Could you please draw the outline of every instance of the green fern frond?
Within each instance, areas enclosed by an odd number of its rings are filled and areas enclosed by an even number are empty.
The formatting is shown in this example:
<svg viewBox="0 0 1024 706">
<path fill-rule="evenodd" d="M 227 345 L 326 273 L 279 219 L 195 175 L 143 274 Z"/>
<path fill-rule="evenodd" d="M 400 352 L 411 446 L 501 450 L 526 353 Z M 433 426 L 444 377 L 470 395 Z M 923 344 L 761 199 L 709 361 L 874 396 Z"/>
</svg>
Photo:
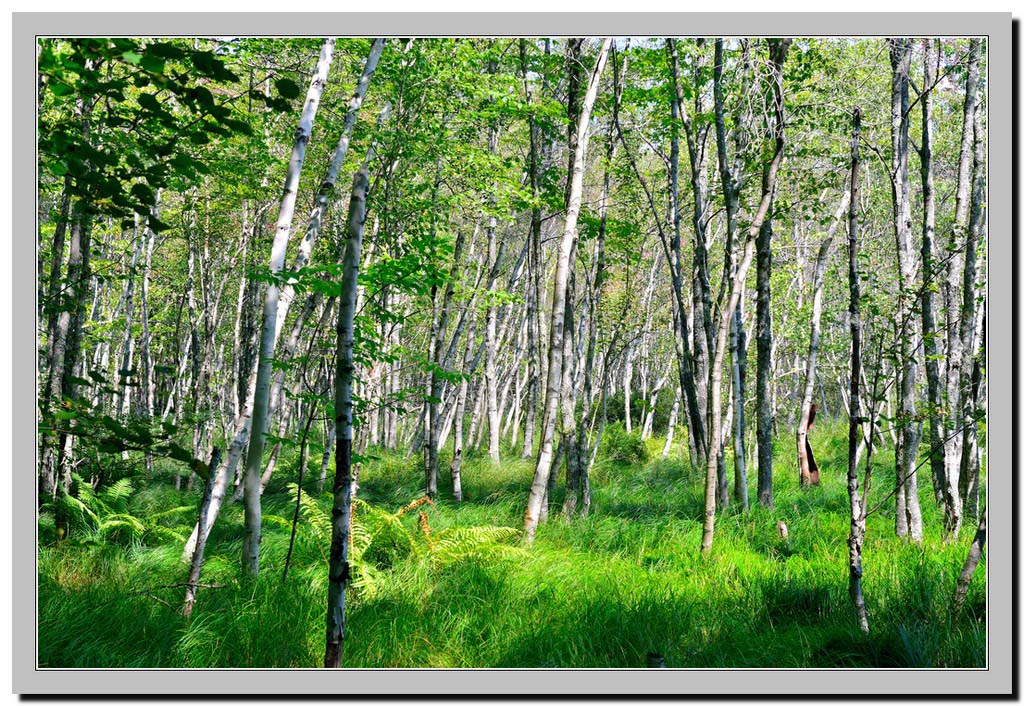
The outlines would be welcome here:
<svg viewBox="0 0 1024 706">
<path fill-rule="evenodd" d="M 158 542 L 166 542 L 183 543 L 187 541 L 188 537 L 187 533 L 170 528 L 161 526 L 148 526 L 143 537 L 144 540 L 151 538 Z"/>
<path fill-rule="evenodd" d="M 99 493 L 99 497 L 105 505 L 122 510 L 125 506 L 128 499 L 134 490 L 130 479 L 126 478 L 122 478 L 106 488 Z"/>
<path fill-rule="evenodd" d="M 331 524 L 330 511 L 323 508 L 317 500 L 308 494 L 303 494 L 299 502 L 301 515 L 303 520 L 301 526 L 303 533 L 315 542 L 329 542 L 331 537 Z M 297 484 L 289 483 L 287 487 L 292 504 L 294 503 L 299 490 Z"/>
<path fill-rule="evenodd" d="M 474 561 L 483 562 L 513 560 L 522 560 L 528 556 L 528 552 L 523 548 L 519 546 L 503 544 L 487 544 L 469 550 L 465 550 L 454 553 L 440 548 L 430 557 L 435 566 L 441 568 L 465 561 Z"/>
<path fill-rule="evenodd" d="M 69 494 L 63 494 L 58 498 L 57 503 L 65 513 L 77 519 L 84 525 L 93 528 L 100 522 L 99 518 L 96 512 L 84 501 Z"/>
<path fill-rule="evenodd" d="M 437 564 L 445 565 L 471 557 L 516 557 L 525 556 L 525 551 L 520 547 L 509 544 L 519 539 L 521 532 L 517 528 L 494 526 L 469 527 L 450 528 L 434 535 L 431 559 Z"/>
<path fill-rule="evenodd" d="M 129 539 L 135 539 L 141 537 L 146 531 L 146 526 L 137 518 L 128 514 L 116 514 L 104 517 L 97 528 L 98 533 L 102 535 L 109 534 L 116 534 L 123 530 L 127 532 Z"/>
<path fill-rule="evenodd" d="M 196 509 L 194 506 L 180 506 L 175 508 L 148 516 L 147 518 L 147 522 L 152 525 L 160 520 L 182 514 L 192 515 L 192 517 L 187 519 L 194 520 Z"/>
<path fill-rule="evenodd" d="M 279 516 L 267 514 L 263 514 L 260 519 L 264 524 L 276 526 L 290 531 L 292 523 L 292 521 Z"/>
</svg>

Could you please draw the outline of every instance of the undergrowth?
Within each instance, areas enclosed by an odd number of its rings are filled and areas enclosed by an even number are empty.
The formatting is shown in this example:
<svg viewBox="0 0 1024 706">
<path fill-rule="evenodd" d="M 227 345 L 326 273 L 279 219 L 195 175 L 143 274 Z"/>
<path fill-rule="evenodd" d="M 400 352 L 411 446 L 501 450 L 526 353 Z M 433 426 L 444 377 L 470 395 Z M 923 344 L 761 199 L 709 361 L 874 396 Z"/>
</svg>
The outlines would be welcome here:
<svg viewBox="0 0 1024 706">
<path fill-rule="evenodd" d="M 591 515 L 568 522 L 559 515 L 562 485 L 552 499 L 551 517 L 530 547 L 521 545 L 519 529 L 534 465 L 506 445 L 499 465 L 483 454 L 467 453 L 463 466 L 464 503 L 453 502 L 442 471 L 437 503 L 422 501 L 420 458 L 378 450 L 363 468 L 354 515 L 345 666 L 358 667 L 642 667 L 649 651 L 664 654 L 667 667 L 983 667 L 986 663 L 985 564 L 976 572 L 964 611 L 955 621 L 950 614 L 951 594 L 974 530 L 967 525 L 956 542 L 942 542 L 940 513 L 925 474 L 919 480 L 926 535 L 921 546 L 894 537 L 893 520 L 891 448 L 879 453 L 867 505 L 880 507 L 869 518 L 864 553 L 864 590 L 872 624 L 869 636 L 858 632 L 846 590 L 848 517 L 843 429 L 815 428 L 815 450 L 823 471 L 821 487 L 802 490 L 785 441 L 776 449 L 774 509 L 753 504 L 745 513 L 733 503 L 718 516 L 713 553 L 703 558 L 699 552 L 703 503 L 703 475 L 678 456 L 678 442 L 669 458 L 661 460 L 662 438 L 641 446 L 617 429 L 593 470 Z M 50 510 L 41 511 L 38 562 L 39 667 L 316 667 L 323 662 L 331 497 L 310 495 L 316 482 L 306 483 L 287 583 L 282 582 L 296 495 L 294 459 L 283 459 L 264 499 L 260 577 L 253 583 L 240 574 L 242 508 L 227 502 L 208 542 L 199 598 L 190 620 L 180 614 L 186 568 L 179 556 L 196 514 L 200 490 L 180 491 L 134 479 L 95 492 L 87 486 L 64 510 L 72 519 L 69 535 L 57 543 Z M 779 538 L 778 522 L 788 525 L 788 538 Z"/>
</svg>

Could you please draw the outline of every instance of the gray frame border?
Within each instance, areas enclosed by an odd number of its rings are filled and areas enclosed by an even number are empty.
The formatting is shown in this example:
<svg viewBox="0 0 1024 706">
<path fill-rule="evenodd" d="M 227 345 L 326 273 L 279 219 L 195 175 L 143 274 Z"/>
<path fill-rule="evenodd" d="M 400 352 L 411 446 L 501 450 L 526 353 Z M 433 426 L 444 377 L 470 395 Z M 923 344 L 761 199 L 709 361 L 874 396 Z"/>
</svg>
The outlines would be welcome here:
<svg viewBox="0 0 1024 706">
<path fill-rule="evenodd" d="M 1012 387 L 1003 384 L 989 389 L 989 468 L 1010 469 L 989 480 L 990 525 L 988 549 L 989 627 L 989 668 L 972 670 L 743 670 L 643 670 L 642 677 L 633 670 L 460 670 L 454 675 L 443 669 L 345 670 L 344 676 L 321 670 L 36 669 L 35 658 L 36 627 L 35 598 L 35 545 L 13 541 L 13 692 L 25 694 L 339 694 L 596 694 L 723 694 L 787 694 L 1011 695 L 1013 688 L 1014 651 L 1012 494 Z M 1012 274 L 1011 63 L 1014 59 L 1010 13 L 303 13 L 13 13 L 13 135 L 35 135 L 35 35 L 309 35 L 309 27 L 340 36 L 495 36 L 624 35 L 671 36 L 756 35 L 807 36 L 840 35 L 989 36 L 989 305 L 994 322 L 1013 322 Z M 13 303 L 13 408 L 26 411 L 35 408 L 35 305 L 32 297 Z M 15 139 L 13 147 L 13 233 L 29 234 L 35 227 L 35 181 L 23 177 L 35 173 L 35 141 Z M 34 475 L 23 470 L 35 467 L 35 414 L 22 413 L 13 418 L 13 470 L 13 498 L 35 497 Z M 1012 325 L 992 326 L 988 342 L 990 379 L 1011 380 Z M 35 536 L 35 504 L 23 500 L 13 504 L 13 537 Z M 13 263 L 33 262 L 35 237 L 13 237 Z M 13 291 L 34 292 L 35 267 L 13 267 Z"/>
</svg>

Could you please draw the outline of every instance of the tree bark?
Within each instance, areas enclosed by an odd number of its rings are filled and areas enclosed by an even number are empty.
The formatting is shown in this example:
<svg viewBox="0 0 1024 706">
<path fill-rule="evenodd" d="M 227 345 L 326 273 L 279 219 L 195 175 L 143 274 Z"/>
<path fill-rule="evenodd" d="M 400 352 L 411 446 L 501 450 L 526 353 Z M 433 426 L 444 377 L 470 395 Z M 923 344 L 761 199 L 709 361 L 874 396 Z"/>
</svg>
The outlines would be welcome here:
<svg viewBox="0 0 1024 706">
<path fill-rule="evenodd" d="M 686 424 L 691 452 L 691 462 L 696 468 L 704 464 L 706 457 L 706 438 L 704 414 L 706 410 L 706 394 L 698 391 L 698 379 L 703 379 L 695 369 L 694 351 L 699 348 L 704 336 L 702 327 L 698 333 L 698 307 L 694 306 L 694 349 L 691 351 L 687 303 L 683 291 L 683 261 L 681 253 L 681 220 L 678 170 L 679 154 L 678 121 L 682 121 L 685 128 L 690 161 L 694 203 L 695 252 L 703 237 L 696 237 L 697 229 L 703 229 L 701 181 L 699 175 L 702 169 L 692 123 L 686 111 L 679 79 L 678 53 L 674 39 L 667 39 L 667 43 L 673 86 L 671 106 L 672 118 L 669 170 L 671 209 L 673 228 L 668 257 L 676 312 L 674 316 L 675 348 L 681 388 L 684 396 Z M 694 278 L 694 302 L 697 302 L 698 281 Z"/>
<path fill-rule="evenodd" d="M 272 364 L 275 351 L 280 287 L 272 280 L 267 285 L 265 294 L 251 429 L 252 433 L 246 458 L 244 477 L 245 501 L 245 533 L 242 562 L 246 573 L 254 578 L 258 575 L 261 532 L 260 478 L 267 426 Z M 307 94 L 292 148 L 282 196 L 269 265 L 270 274 L 275 276 L 283 269 L 290 235 L 301 172 L 314 120 L 326 82 L 333 55 L 335 39 L 325 39 Z"/>
<path fill-rule="evenodd" d="M 569 271 L 572 266 L 571 257 L 577 237 L 577 224 L 582 196 L 583 174 L 590 116 L 597 94 L 599 81 L 608 53 L 611 39 L 607 38 L 603 41 L 588 87 L 579 118 L 576 147 L 570 185 L 570 190 L 563 233 L 560 240 L 552 295 L 547 378 L 547 390 L 541 434 L 541 445 L 524 519 L 524 539 L 532 543 L 539 519 L 541 505 L 545 495 L 552 462 L 554 431 L 560 396 L 565 307 Z"/>
<path fill-rule="evenodd" d="M 326 642 L 324 664 L 325 668 L 339 668 L 341 664 L 345 635 L 345 598 L 346 586 L 351 576 L 348 561 L 352 492 L 352 458 L 353 420 L 352 403 L 354 324 L 363 229 L 369 180 L 366 170 L 362 169 L 355 175 L 349 208 L 348 238 L 344 253 L 337 333 L 338 354 L 336 363 L 335 400 L 337 438 L 335 455 L 336 469 L 333 487 L 332 534 L 328 573 L 329 577 Z"/>
<path fill-rule="evenodd" d="M 958 290 L 962 285 L 969 216 L 972 199 L 972 153 L 975 142 L 975 115 L 978 111 L 978 92 L 980 72 L 981 39 L 971 39 L 968 55 L 963 117 L 957 173 L 957 185 L 953 223 L 948 245 L 948 265 L 945 286 L 947 344 L 945 377 L 946 383 L 946 407 L 950 416 L 947 425 L 951 435 L 945 446 L 945 478 L 947 495 L 960 495 L 960 459 L 963 444 L 961 434 L 952 432 L 961 430 L 963 422 L 960 416 L 963 374 L 964 362 L 964 339 L 956 333 L 960 330 L 958 319 L 962 314 L 962 293 L 958 297 Z M 960 517 L 953 517 L 954 534 L 958 531 Z"/>
<path fill-rule="evenodd" d="M 773 420 L 772 387 L 773 347 L 771 305 L 772 240 L 772 220 L 770 212 L 759 231 L 756 243 L 756 285 L 757 289 L 756 320 L 757 369 L 756 390 L 756 439 L 757 443 L 758 503 L 771 509 L 774 505 L 773 486 Z"/>
<path fill-rule="evenodd" d="M 454 248 L 453 259 L 431 347 L 432 366 L 428 396 L 428 418 L 429 432 L 426 447 L 426 484 L 428 497 L 436 497 L 437 489 L 438 445 L 440 430 L 439 405 L 441 401 L 442 385 L 439 368 L 446 363 L 441 359 L 441 351 L 446 339 L 449 314 L 455 283 L 461 264 L 462 253 L 465 241 L 465 234 L 461 229 L 457 234 Z"/>
<path fill-rule="evenodd" d="M 191 614 L 196 598 L 196 591 L 200 577 L 205 546 L 208 536 L 208 530 L 204 530 L 199 534 L 195 550 L 192 556 L 190 569 L 186 585 L 186 590 L 182 613 L 187 618 Z M 214 447 L 212 451 L 208 469 L 207 479 L 204 485 L 204 492 L 200 504 L 197 522 L 197 526 L 205 529 L 214 483 L 214 479 L 220 472 L 220 466 L 221 452 L 219 447 Z"/>
<path fill-rule="evenodd" d="M 769 40 L 773 79 L 774 124 L 772 130 L 774 138 L 774 151 L 771 161 L 765 170 L 762 182 L 762 194 L 759 206 L 748 229 L 742 257 L 732 279 L 731 294 L 719 320 L 715 350 L 710 377 L 710 397 L 708 411 L 711 429 L 705 487 L 705 505 L 701 547 L 702 554 L 710 553 L 713 544 L 716 502 L 716 480 L 721 434 L 721 379 L 726 340 L 732 317 L 742 291 L 745 278 L 753 259 L 755 239 L 765 219 L 772 197 L 784 150 L 784 109 L 782 68 L 791 39 L 781 40 Z"/>
<path fill-rule="evenodd" d="M 943 403 L 939 364 L 939 333 L 936 329 L 933 292 L 937 289 L 934 255 L 935 249 L 935 213 L 934 176 L 932 164 L 932 91 L 935 85 L 938 68 L 932 58 L 932 42 L 937 40 L 923 39 L 924 88 L 920 100 L 922 112 L 922 132 L 920 154 L 920 162 L 924 216 L 923 221 L 921 254 L 923 282 L 921 292 L 922 331 L 927 383 L 929 435 L 929 462 L 936 501 L 944 511 L 944 531 L 949 536 L 959 525 L 959 501 L 948 492 L 945 474 L 945 421 L 941 409 Z"/>
<path fill-rule="evenodd" d="M 716 141 L 719 169 L 726 212 L 725 260 L 728 266 L 730 284 L 734 284 L 740 192 L 743 180 L 741 148 L 745 145 L 745 123 L 743 115 L 739 116 L 733 131 L 737 145 L 736 155 L 737 169 L 731 169 L 727 155 L 723 92 L 724 40 L 718 37 L 715 42 L 715 64 L 713 68 Z M 730 326 L 729 345 L 731 365 L 731 381 L 733 393 L 733 420 L 732 439 L 734 448 L 735 494 L 743 508 L 747 509 L 747 491 L 744 440 L 746 425 L 744 411 L 745 395 L 746 337 L 743 327 L 743 284 L 740 283 L 740 295 L 733 312 Z M 719 482 L 719 502 L 729 500 L 724 485 Z M 740 90 L 745 92 L 747 86 L 743 85 Z M 723 288 L 726 281 L 723 277 Z"/>
<path fill-rule="evenodd" d="M 528 361 L 527 404 L 521 457 L 528 458 L 533 456 L 534 451 L 536 418 L 539 404 L 541 372 L 540 368 L 541 308 L 541 283 L 543 272 L 541 241 L 542 214 L 540 204 L 540 150 L 538 128 L 532 109 L 528 115 L 530 147 L 528 171 L 532 202 L 530 214 L 527 297 L 527 349 Z M 520 39 L 519 45 L 521 66 L 526 104 L 531 105 L 532 97 L 528 75 L 527 48 L 527 39 Z"/>
<path fill-rule="evenodd" d="M 462 368 L 463 374 L 467 376 L 460 380 L 456 403 L 454 421 L 455 434 L 453 444 L 453 458 L 450 469 L 453 491 L 453 498 L 459 502 L 463 500 L 461 478 L 461 465 L 463 453 L 463 430 L 466 405 L 469 383 L 467 371 L 471 362 L 471 357 L 474 346 L 474 333 L 476 316 L 474 312 L 470 317 Z"/>
<path fill-rule="evenodd" d="M 848 447 L 847 489 L 850 505 L 850 530 L 848 539 L 849 557 L 849 573 L 848 590 L 860 628 L 866 634 L 869 630 L 868 617 L 862 589 L 862 549 L 866 525 L 866 512 L 860 496 L 858 484 L 857 450 L 861 419 L 859 415 L 860 405 L 861 352 L 860 279 L 857 259 L 858 255 L 858 187 L 859 145 L 861 114 L 858 106 L 853 112 L 853 134 L 851 145 L 850 203 L 848 217 L 848 277 L 850 296 L 851 372 L 849 382 L 850 404 Z"/>
<path fill-rule="evenodd" d="M 813 454 L 810 449 L 808 434 L 812 416 L 811 412 L 814 383 L 817 369 L 823 300 L 823 289 L 828 253 L 849 202 L 850 196 L 849 192 L 845 192 L 835 213 L 825 239 L 819 247 L 812 280 L 813 299 L 811 325 L 806 366 L 802 396 L 800 421 L 797 430 L 797 454 L 801 485 L 819 485 L 820 477 L 816 463 L 812 470 Z"/>
<path fill-rule="evenodd" d="M 975 110 L 974 150 L 972 202 L 965 246 L 961 316 L 958 336 L 962 342 L 963 362 L 959 387 L 961 398 L 961 410 L 958 416 L 963 430 L 959 476 L 960 496 L 965 505 L 965 510 L 978 518 L 979 490 L 976 433 L 977 426 L 976 411 L 980 373 L 977 369 L 981 362 L 976 355 L 977 281 L 976 265 L 978 245 L 984 226 L 986 180 L 984 163 L 986 152 L 981 110 Z"/>
<path fill-rule="evenodd" d="M 914 542 L 921 542 L 923 530 L 917 490 L 916 463 L 919 441 L 915 399 L 917 330 L 913 313 L 912 294 L 916 282 L 917 268 L 912 247 L 909 181 L 907 172 L 909 144 L 909 75 L 911 48 L 908 39 L 889 39 L 892 76 L 891 128 L 893 159 L 891 171 L 894 227 L 899 265 L 898 332 L 901 363 L 899 396 L 900 404 L 900 444 L 897 452 L 896 535 L 903 536 L 909 535 Z"/>
<path fill-rule="evenodd" d="M 486 406 L 489 436 L 488 451 L 491 460 L 496 464 L 500 462 L 500 423 L 498 401 L 496 362 L 497 330 L 497 308 L 494 303 L 494 284 L 496 280 L 492 277 L 490 295 L 487 304 L 485 334 L 485 372 Z M 487 267 L 497 269 L 497 220 L 493 212 L 489 217 L 487 229 Z M 489 151 L 493 156 L 497 153 L 498 130 L 496 125 L 491 127 L 488 141 Z"/>
<path fill-rule="evenodd" d="M 961 613 L 965 602 L 969 586 L 983 553 L 987 536 L 987 506 L 983 512 L 966 560 L 957 581 L 952 603 L 952 611 L 954 619 Z"/>
</svg>

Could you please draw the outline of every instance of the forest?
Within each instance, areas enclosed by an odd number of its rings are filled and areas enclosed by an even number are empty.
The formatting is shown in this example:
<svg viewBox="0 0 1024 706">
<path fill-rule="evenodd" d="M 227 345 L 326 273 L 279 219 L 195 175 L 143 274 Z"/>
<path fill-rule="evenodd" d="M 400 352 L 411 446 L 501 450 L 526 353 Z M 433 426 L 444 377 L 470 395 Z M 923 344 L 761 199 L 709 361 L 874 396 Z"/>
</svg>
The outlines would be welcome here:
<svg viewBox="0 0 1024 706">
<path fill-rule="evenodd" d="M 986 561 L 987 41 L 968 37 L 187 37 L 149 37 L 41 37 L 36 41 L 37 663 L 38 668 L 683 668 L 983 668 L 988 666 Z"/>
</svg>

